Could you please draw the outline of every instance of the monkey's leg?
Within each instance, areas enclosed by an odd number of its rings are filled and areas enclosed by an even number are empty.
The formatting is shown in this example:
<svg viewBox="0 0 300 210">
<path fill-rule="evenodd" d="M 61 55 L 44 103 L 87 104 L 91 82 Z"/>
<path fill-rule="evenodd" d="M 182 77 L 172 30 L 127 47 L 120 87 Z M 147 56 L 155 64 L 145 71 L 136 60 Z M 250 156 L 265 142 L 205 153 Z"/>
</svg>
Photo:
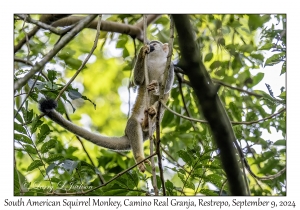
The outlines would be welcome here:
<svg viewBox="0 0 300 210">
<path fill-rule="evenodd" d="M 144 110 L 144 121 L 143 119 L 141 126 L 142 124 L 142 129 L 144 132 L 149 130 L 149 117 L 147 116 L 150 116 L 150 119 L 153 120 L 153 119 L 156 115 L 157 114 L 157 110 L 158 102 L 155 102 L 154 104 L 147 109 Z"/>
<path fill-rule="evenodd" d="M 125 131 L 126 135 L 128 138 L 130 142 L 134 157 L 136 162 L 140 162 L 141 161 L 145 158 L 144 154 L 143 145 L 143 133 L 141 125 L 138 121 L 138 120 L 132 117 L 128 119 L 127 125 Z M 142 163 L 138 165 L 139 170 L 143 173 L 146 169 L 144 163 Z"/>
</svg>

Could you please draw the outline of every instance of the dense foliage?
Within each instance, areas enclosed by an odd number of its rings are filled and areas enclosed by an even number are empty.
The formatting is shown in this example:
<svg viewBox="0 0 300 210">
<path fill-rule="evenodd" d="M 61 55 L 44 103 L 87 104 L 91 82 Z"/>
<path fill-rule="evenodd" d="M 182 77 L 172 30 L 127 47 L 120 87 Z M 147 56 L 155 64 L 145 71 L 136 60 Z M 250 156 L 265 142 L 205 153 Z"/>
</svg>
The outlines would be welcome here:
<svg viewBox="0 0 300 210">
<path fill-rule="evenodd" d="M 84 194 L 89 195 L 144 195 L 153 194 L 151 167 L 144 175 L 135 168 L 128 170 L 135 163 L 131 152 L 106 150 L 77 137 L 41 115 L 38 109 L 38 101 L 42 98 L 55 98 L 61 93 L 57 110 L 75 123 L 91 131 L 111 136 L 122 136 L 130 108 L 135 97 L 135 87 L 130 87 L 130 79 L 136 53 L 143 44 L 138 34 L 122 33 L 113 26 L 105 31 L 103 24 L 113 22 L 139 27 L 143 15 L 104 15 L 102 19 L 102 26 L 97 47 L 89 60 L 73 82 L 62 92 L 63 88 L 83 63 L 93 46 L 97 31 L 91 26 L 82 30 L 68 42 L 64 43 L 59 52 L 52 57 L 22 85 L 15 88 L 14 124 L 15 154 L 14 193 L 20 195 Z M 273 77 L 284 77 L 286 72 L 286 15 L 227 15 L 190 15 L 197 43 L 201 51 L 202 61 L 216 85 L 220 86 L 218 94 L 230 118 L 239 146 L 247 162 L 242 162 L 237 150 L 236 156 L 239 161 L 242 173 L 246 174 L 246 180 L 251 195 L 286 195 L 286 116 L 285 111 L 286 97 L 285 84 L 282 84 L 279 97 L 273 94 L 272 86 L 266 84 L 264 91 L 255 88 L 263 81 L 265 66 L 280 66 L 281 74 Z M 158 166 L 156 168 L 157 186 L 161 195 L 164 187 L 167 195 L 230 195 L 226 176 L 221 163 L 218 149 L 213 140 L 209 126 L 205 123 L 193 122 L 166 110 L 161 126 L 161 147 L 164 179 L 161 179 Z M 40 15 L 23 16 L 16 14 L 14 23 L 15 57 L 15 83 L 23 79 L 45 59 L 63 40 L 70 30 L 79 25 L 56 24 L 50 21 L 43 21 Z M 205 119 L 198 107 L 198 101 L 183 70 L 177 68 L 169 106 L 174 112 L 196 119 Z M 148 39 L 169 42 L 170 20 L 167 15 L 161 15 L 148 26 L 147 33 Z M 180 64 L 181 54 L 175 32 L 172 61 L 176 64 Z M 149 156 L 149 140 L 144 143 L 146 156 Z M 272 133 L 273 139 L 264 138 L 265 133 Z M 43 22 L 43 28 L 34 29 Z M 16 48 L 21 41 L 25 40 L 24 44 Z M 82 20 L 86 16 L 79 16 L 78 20 Z M 34 35 L 29 34 L 36 29 Z"/>
</svg>

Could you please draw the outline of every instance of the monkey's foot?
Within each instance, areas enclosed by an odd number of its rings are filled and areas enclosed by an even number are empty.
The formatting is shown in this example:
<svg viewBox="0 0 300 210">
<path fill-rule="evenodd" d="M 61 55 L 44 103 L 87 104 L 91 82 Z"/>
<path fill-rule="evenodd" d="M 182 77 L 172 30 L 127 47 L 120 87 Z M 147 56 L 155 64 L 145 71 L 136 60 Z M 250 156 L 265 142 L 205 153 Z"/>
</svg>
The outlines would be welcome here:
<svg viewBox="0 0 300 210">
<path fill-rule="evenodd" d="M 144 163 L 149 163 L 149 161 L 147 160 L 142 163 L 138 165 L 138 169 L 143 173 L 146 171 L 146 167 Z M 138 157 L 137 159 L 136 157 L 136 162 L 139 162 L 145 159 L 142 157 Z"/>
<path fill-rule="evenodd" d="M 149 108 L 144 110 L 145 118 L 146 120 L 146 116 L 148 116 L 149 115 L 151 119 L 155 116 L 157 112 L 154 106 L 153 106 L 149 107 Z"/>
<path fill-rule="evenodd" d="M 152 82 L 147 85 L 147 90 L 149 91 L 153 91 L 153 89 L 155 93 L 158 93 L 159 89 L 159 84 L 157 80 L 153 80 Z"/>
</svg>

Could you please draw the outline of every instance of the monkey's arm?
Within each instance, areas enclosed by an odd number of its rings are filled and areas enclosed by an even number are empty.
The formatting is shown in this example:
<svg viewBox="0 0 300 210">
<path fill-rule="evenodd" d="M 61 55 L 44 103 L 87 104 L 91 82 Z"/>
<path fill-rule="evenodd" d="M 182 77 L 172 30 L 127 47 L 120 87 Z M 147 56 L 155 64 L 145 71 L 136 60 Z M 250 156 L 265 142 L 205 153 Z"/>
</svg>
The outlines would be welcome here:
<svg viewBox="0 0 300 210">
<path fill-rule="evenodd" d="M 146 53 L 150 52 L 148 51 L 150 50 L 148 45 L 145 45 L 140 49 L 136 63 L 134 67 L 134 75 L 133 80 L 134 78 L 134 84 L 139 86 L 143 84 L 144 82 L 145 73 L 144 66 L 145 61 Z"/>
<path fill-rule="evenodd" d="M 74 134 L 79 136 L 99 146 L 114 150 L 130 150 L 131 146 L 130 147 L 130 142 L 127 136 L 117 137 L 109 137 L 98 134 L 93 133 L 82 128 L 65 119 L 62 115 L 55 110 L 57 106 L 57 104 L 54 100 L 50 99 L 45 99 L 47 100 L 42 100 L 39 105 L 40 105 L 40 111 L 42 112 L 51 119 L 55 122 Z"/>
<path fill-rule="evenodd" d="M 174 66 L 172 62 L 171 61 L 169 71 L 165 86 L 164 94 L 165 94 L 169 93 L 172 88 L 174 79 Z"/>
</svg>

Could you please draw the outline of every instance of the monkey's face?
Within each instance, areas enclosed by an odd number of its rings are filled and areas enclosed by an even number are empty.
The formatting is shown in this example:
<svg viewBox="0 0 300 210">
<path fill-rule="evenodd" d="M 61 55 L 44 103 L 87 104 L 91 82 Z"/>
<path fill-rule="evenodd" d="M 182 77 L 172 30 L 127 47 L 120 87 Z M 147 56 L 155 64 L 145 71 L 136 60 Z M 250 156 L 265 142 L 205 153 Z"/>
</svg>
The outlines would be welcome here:
<svg viewBox="0 0 300 210">
<path fill-rule="evenodd" d="M 157 41 L 151 41 L 149 45 L 150 50 L 149 51 L 149 55 L 152 57 L 166 57 L 168 53 L 169 49 L 168 45 L 167 43 L 163 44 L 161 42 Z"/>
</svg>

